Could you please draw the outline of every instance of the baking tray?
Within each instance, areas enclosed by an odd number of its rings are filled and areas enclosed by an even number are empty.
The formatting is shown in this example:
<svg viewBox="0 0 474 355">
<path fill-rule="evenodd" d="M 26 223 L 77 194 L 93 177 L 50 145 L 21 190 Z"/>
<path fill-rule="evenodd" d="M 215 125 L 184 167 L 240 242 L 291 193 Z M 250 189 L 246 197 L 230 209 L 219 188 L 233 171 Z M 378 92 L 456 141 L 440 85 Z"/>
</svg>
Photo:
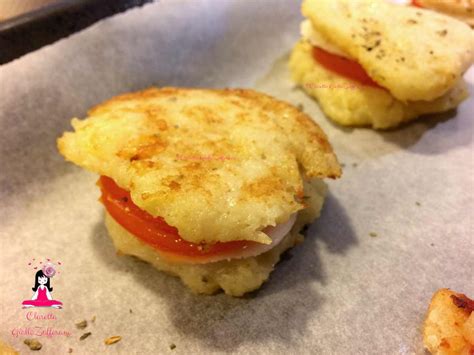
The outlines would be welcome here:
<svg viewBox="0 0 474 355">
<path fill-rule="evenodd" d="M 99 20 L 106 17 L 126 10 L 136 6 L 141 6 L 154 0 L 59 0 L 38 9 L 4 21 L 0 21 L 0 64 L 8 62 L 23 55 L 87 27 Z"/>
<path fill-rule="evenodd" d="M 467 74 L 471 96 L 454 112 L 426 117 L 390 132 L 343 128 L 328 122 L 316 104 L 291 82 L 286 65 L 290 49 L 299 37 L 300 12 L 298 3 L 280 0 L 253 2 L 247 1 L 163 0 L 107 18 L 82 31 L 0 67 L 0 245 L 1 249 L 0 338 L 27 354 L 28 350 L 18 329 L 34 327 L 67 331 L 70 335 L 38 336 L 43 345 L 41 352 L 55 354 L 63 353 L 96 354 L 102 352 L 126 354 L 212 354 L 223 353 L 250 354 L 424 354 L 420 328 L 431 296 L 438 288 L 447 287 L 473 296 L 473 226 L 474 189 L 472 72 Z M 176 279 L 132 258 L 117 256 L 106 231 L 94 175 L 63 161 L 55 146 L 56 138 L 70 128 L 70 117 L 84 117 L 90 107 L 117 94 L 153 86 L 253 87 L 301 107 L 325 130 L 344 168 L 343 178 L 329 183 L 329 192 L 320 218 L 307 230 L 305 242 L 292 250 L 259 291 L 245 298 L 194 295 Z M 21 302 L 31 297 L 34 275 L 30 262 L 48 259 L 63 263 L 53 281 L 53 297 L 63 302 L 63 310 L 37 310 L 42 314 L 53 313 L 55 320 L 28 320 L 28 310 L 21 309 Z M 123 336 L 121 341 L 107 347 L 102 341 L 113 334 Z M 84 319 L 90 321 L 87 329 L 76 329 L 75 323 Z M 88 338 L 79 340 L 84 332 L 92 332 Z"/>
</svg>

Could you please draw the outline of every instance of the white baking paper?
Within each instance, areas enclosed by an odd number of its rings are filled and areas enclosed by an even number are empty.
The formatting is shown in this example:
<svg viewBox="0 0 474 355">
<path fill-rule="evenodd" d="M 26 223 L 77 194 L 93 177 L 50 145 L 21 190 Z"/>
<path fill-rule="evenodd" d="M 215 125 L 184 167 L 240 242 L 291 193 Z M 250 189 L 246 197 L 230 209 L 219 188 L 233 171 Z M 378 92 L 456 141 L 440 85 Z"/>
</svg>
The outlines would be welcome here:
<svg viewBox="0 0 474 355">
<path fill-rule="evenodd" d="M 63 354 L 72 349 L 73 354 L 115 353 L 120 354 L 424 354 L 420 329 L 431 296 L 438 288 L 447 287 L 474 296 L 473 214 L 474 200 L 473 120 L 474 99 L 464 102 L 456 112 L 432 116 L 389 132 L 342 128 L 327 121 L 316 104 L 290 82 L 286 66 L 289 51 L 299 36 L 299 4 L 292 1 L 165 0 L 106 19 L 83 31 L 0 67 L 0 286 L 0 338 L 25 354 L 31 353 L 23 339 L 36 337 L 44 346 L 37 354 Z M 321 216 L 309 229 L 305 243 L 294 248 L 259 291 L 241 300 L 220 294 L 213 296 L 195 296 L 176 279 L 132 258 L 117 256 L 106 232 L 95 176 L 66 162 L 56 151 L 55 140 L 65 130 L 70 129 L 70 117 L 85 117 L 87 109 L 116 94 L 142 89 L 151 86 L 253 87 L 299 105 L 325 129 L 345 170 L 342 179 L 329 183 L 330 191 Z M 60 273 L 51 278 L 52 297 L 63 302 L 63 309 L 22 309 L 21 302 L 33 296 L 34 273 L 49 257 Z M 121 342 L 106 346 L 103 339 L 116 335 L 122 336 Z M 75 323 L 84 319 L 90 321 L 86 329 L 77 329 Z M 92 334 L 82 341 L 78 338 L 87 331 Z"/>
</svg>

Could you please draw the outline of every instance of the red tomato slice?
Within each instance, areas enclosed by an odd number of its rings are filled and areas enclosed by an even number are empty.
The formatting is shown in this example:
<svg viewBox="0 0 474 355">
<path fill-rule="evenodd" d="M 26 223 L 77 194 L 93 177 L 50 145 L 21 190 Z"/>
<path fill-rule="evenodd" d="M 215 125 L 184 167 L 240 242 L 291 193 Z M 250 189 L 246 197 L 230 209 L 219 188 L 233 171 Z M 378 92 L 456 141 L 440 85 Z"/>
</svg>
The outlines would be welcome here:
<svg viewBox="0 0 474 355">
<path fill-rule="evenodd" d="M 170 258 L 191 262 L 203 261 L 217 255 L 221 256 L 227 254 L 232 255 L 238 250 L 252 247 L 261 243 L 249 241 L 243 241 L 219 242 L 212 244 L 197 244 L 186 241 L 180 237 L 177 229 L 169 225 L 160 217 L 154 217 L 134 204 L 130 196 L 129 192 L 121 188 L 110 178 L 105 176 L 101 176 L 98 183 L 102 193 L 101 200 L 109 214 L 124 228 L 142 241 Z"/>
<path fill-rule="evenodd" d="M 416 0 L 412 0 L 412 5 L 416 7 L 423 8 L 423 6 Z"/>
<path fill-rule="evenodd" d="M 319 47 L 313 47 L 313 56 L 317 62 L 327 69 L 339 75 L 360 83 L 367 86 L 371 86 L 384 89 L 382 87 L 369 77 L 364 68 L 358 63 L 344 57 L 333 54 Z"/>
</svg>

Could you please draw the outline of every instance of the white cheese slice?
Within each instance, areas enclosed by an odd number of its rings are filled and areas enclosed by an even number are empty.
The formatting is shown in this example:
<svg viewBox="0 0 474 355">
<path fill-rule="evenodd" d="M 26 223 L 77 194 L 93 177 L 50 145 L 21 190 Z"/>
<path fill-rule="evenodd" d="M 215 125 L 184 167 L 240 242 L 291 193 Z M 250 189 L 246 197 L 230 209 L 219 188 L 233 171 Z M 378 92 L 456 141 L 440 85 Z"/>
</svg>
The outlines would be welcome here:
<svg viewBox="0 0 474 355">
<path fill-rule="evenodd" d="M 245 248 L 236 250 L 231 254 L 222 255 L 218 255 L 212 256 L 203 260 L 198 261 L 197 263 L 206 263 L 215 262 L 223 260 L 239 259 L 257 256 L 268 251 L 278 245 L 289 232 L 295 223 L 296 219 L 297 213 L 293 213 L 287 222 L 279 224 L 275 226 L 266 227 L 263 231 L 265 233 L 272 239 L 272 243 L 268 244 L 264 244 L 256 243 L 250 247 Z"/>
<path fill-rule="evenodd" d="M 331 43 L 318 32 L 314 28 L 310 20 L 306 19 L 301 23 L 300 28 L 300 32 L 302 37 L 314 46 L 319 47 L 330 53 L 350 59 L 351 59 L 349 55 L 345 53 L 335 45 Z"/>
</svg>

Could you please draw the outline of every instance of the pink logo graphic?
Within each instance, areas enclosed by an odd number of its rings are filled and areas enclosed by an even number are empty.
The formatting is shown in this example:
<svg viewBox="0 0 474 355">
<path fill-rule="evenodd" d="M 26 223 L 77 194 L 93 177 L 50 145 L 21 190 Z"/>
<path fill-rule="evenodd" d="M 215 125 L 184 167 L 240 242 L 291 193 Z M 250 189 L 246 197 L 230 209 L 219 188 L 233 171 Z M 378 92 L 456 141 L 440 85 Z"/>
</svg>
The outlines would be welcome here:
<svg viewBox="0 0 474 355">
<path fill-rule="evenodd" d="M 22 304 L 23 308 L 38 307 L 43 307 L 62 308 L 63 305 L 61 301 L 53 299 L 51 295 L 53 289 L 50 284 L 50 280 L 56 273 L 60 274 L 56 270 L 57 266 L 55 266 L 49 258 L 45 264 L 41 260 L 38 264 L 42 265 L 41 269 L 36 272 L 35 277 L 34 286 L 32 289 L 34 293 L 31 299 L 23 301 Z M 38 265 L 33 267 L 34 270 L 38 269 Z M 35 259 L 27 265 L 31 266 Z M 59 266 L 62 263 L 58 262 Z"/>
</svg>

